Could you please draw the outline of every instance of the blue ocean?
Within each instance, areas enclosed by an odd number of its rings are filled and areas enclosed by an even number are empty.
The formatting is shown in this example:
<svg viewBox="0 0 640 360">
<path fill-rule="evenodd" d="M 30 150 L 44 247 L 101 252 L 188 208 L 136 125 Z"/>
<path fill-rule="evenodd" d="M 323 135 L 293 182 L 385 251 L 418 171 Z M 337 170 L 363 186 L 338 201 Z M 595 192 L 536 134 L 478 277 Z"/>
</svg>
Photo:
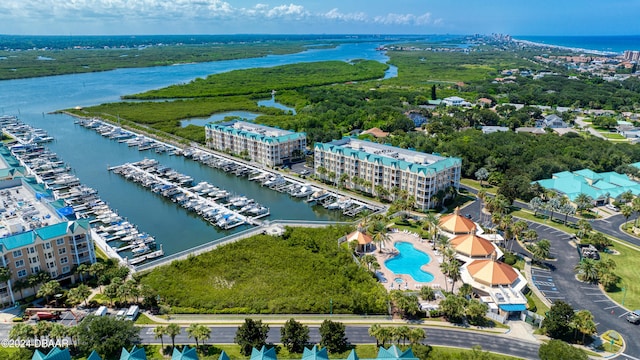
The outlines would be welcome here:
<svg viewBox="0 0 640 360">
<path fill-rule="evenodd" d="M 621 53 L 627 50 L 640 50 L 640 35 L 626 35 L 624 36 L 513 36 L 514 39 L 523 40 L 550 45 L 560 46 L 581 49 Z"/>
</svg>

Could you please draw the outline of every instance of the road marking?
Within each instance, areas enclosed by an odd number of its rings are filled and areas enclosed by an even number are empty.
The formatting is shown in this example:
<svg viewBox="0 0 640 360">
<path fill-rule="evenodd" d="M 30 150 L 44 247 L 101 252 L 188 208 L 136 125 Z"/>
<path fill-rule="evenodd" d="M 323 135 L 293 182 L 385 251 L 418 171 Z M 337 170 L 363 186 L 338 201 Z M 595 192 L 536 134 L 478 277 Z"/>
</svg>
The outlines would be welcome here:
<svg viewBox="0 0 640 360">
<path fill-rule="evenodd" d="M 592 290 L 597 288 L 593 286 L 589 287 L 581 286 L 582 289 L 588 289 Z"/>
<path fill-rule="evenodd" d="M 554 283 L 552 282 L 538 281 L 534 281 L 534 284 L 539 285 L 553 287 L 554 285 Z"/>
<path fill-rule="evenodd" d="M 603 309 L 607 310 L 619 307 L 616 305 L 614 306 L 606 307 Z"/>
<path fill-rule="evenodd" d="M 640 360 L 639 358 L 634 357 L 630 355 L 624 354 L 626 353 L 622 353 L 619 355 L 627 357 L 627 359 L 636 360 Z"/>
<path fill-rule="evenodd" d="M 544 269 L 532 269 L 532 271 L 539 272 L 551 272 L 550 270 Z"/>
<path fill-rule="evenodd" d="M 619 318 L 623 316 L 624 316 L 630 312 L 627 311 L 625 312 L 619 316 L 618 315 Z"/>
<path fill-rule="evenodd" d="M 606 299 L 602 300 L 596 300 L 592 301 L 595 303 L 600 302 L 608 302 L 612 300 L 609 299 Z"/>
<path fill-rule="evenodd" d="M 586 293 L 583 295 L 592 296 L 605 296 L 604 294 L 600 293 Z"/>
</svg>

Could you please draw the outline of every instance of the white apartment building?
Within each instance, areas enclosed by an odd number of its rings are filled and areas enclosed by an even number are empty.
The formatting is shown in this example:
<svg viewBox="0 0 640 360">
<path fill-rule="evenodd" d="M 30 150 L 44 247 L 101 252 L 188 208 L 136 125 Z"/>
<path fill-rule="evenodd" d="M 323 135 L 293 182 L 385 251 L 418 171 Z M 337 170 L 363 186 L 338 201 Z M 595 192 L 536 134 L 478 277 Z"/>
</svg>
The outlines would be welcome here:
<svg viewBox="0 0 640 360">
<path fill-rule="evenodd" d="M 344 138 L 328 143 L 316 143 L 314 149 L 314 170 L 316 175 L 323 179 L 337 181 L 346 173 L 348 180 L 344 182 L 346 188 L 357 189 L 375 195 L 378 186 L 392 193 L 395 188 L 405 191 L 415 199 L 415 207 L 424 210 L 435 206 L 432 198 L 439 190 L 446 190 L 450 187 L 459 188 L 461 173 L 461 159 L 430 154 L 349 138 Z M 328 178 L 333 175 L 333 179 Z"/>
<path fill-rule="evenodd" d="M 306 147 L 306 134 L 293 132 L 242 121 L 230 121 L 232 122 L 207 124 L 205 128 L 207 147 L 215 150 L 229 152 L 240 156 L 247 157 L 254 161 L 270 166 L 276 166 L 287 162 L 297 157 L 303 157 Z"/>
</svg>

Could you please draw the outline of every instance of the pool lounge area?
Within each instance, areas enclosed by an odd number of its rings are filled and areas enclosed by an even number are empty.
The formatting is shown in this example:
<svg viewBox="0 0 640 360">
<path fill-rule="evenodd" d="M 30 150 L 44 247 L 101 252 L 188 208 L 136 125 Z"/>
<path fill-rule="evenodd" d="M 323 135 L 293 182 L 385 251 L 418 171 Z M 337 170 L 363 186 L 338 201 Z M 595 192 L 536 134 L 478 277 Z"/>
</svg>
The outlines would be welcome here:
<svg viewBox="0 0 640 360">
<path fill-rule="evenodd" d="M 440 257 L 435 254 L 430 243 L 413 234 L 399 231 L 401 232 L 397 232 L 389 233 L 390 241 L 384 244 L 382 252 L 375 251 L 375 254 L 381 267 L 378 276 L 389 280 L 384 285 L 389 290 L 418 290 L 424 286 L 428 286 L 445 289 L 446 280 L 440 269 Z M 458 281 L 456 288 L 462 284 Z"/>
</svg>

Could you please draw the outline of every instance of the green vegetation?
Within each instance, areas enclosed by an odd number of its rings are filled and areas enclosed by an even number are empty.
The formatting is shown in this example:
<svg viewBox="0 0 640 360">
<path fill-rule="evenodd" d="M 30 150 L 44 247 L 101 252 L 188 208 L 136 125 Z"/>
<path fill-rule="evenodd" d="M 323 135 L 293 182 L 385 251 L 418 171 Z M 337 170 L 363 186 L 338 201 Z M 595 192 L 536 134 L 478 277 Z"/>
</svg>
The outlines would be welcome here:
<svg viewBox="0 0 640 360">
<path fill-rule="evenodd" d="M 590 357 L 581 349 L 572 346 L 560 340 L 553 340 L 541 345 L 538 354 L 541 360 L 556 360 L 560 359 L 565 360 L 586 360 Z"/>
<path fill-rule="evenodd" d="M 274 54 L 286 54 L 304 51 L 306 42 L 298 41 L 279 41 L 279 42 L 219 44 L 156 46 L 140 48 L 79 49 L 37 50 L 15 51 L 0 51 L 0 57 L 6 57 L 0 64 L 0 80 L 78 73 L 94 72 L 112 70 L 118 68 L 126 68 L 162 66 L 184 63 L 204 62 L 259 57 Z"/>
<path fill-rule="evenodd" d="M 221 247 L 213 251 L 156 269 L 142 277 L 141 283 L 157 290 L 159 295 L 177 312 L 228 313 L 329 313 L 331 305 L 334 313 L 382 313 L 386 311 L 387 295 L 382 286 L 378 284 L 368 271 L 354 262 L 348 250 L 337 245 L 337 240 L 350 230 L 339 226 L 320 229 L 290 228 L 282 238 L 260 235 Z"/>
<path fill-rule="evenodd" d="M 272 90 L 282 90 L 352 81 L 382 78 L 388 66 L 372 60 L 350 62 L 332 61 L 286 65 L 269 68 L 254 68 L 211 75 L 204 79 L 198 78 L 185 85 L 174 85 L 158 90 L 152 90 L 141 94 L 125 96 L 126 98 L 143 99 L 162 99 L 208 97 L 255 94 L 263 94 L 268 93 Z"/>
<path fill-rule="evenodd" d="M 616 302 L 621 303 L 627 308 L 632 309 L 636 309 L 640 308 L 640 285 L 636 279 L 640 279 L 640 258 L 638 255 L 638 250 L 630 248 L 623 243 L 616 243 L 612 246 L 615 250 L 616 254 L 606 253 L 601 253 L 601 260 L 611 260 L 615 261 L 616 267 L 615 272 L 621 279 L 617 286 L 612 289 L 608 293 Z"/>
</svg>

